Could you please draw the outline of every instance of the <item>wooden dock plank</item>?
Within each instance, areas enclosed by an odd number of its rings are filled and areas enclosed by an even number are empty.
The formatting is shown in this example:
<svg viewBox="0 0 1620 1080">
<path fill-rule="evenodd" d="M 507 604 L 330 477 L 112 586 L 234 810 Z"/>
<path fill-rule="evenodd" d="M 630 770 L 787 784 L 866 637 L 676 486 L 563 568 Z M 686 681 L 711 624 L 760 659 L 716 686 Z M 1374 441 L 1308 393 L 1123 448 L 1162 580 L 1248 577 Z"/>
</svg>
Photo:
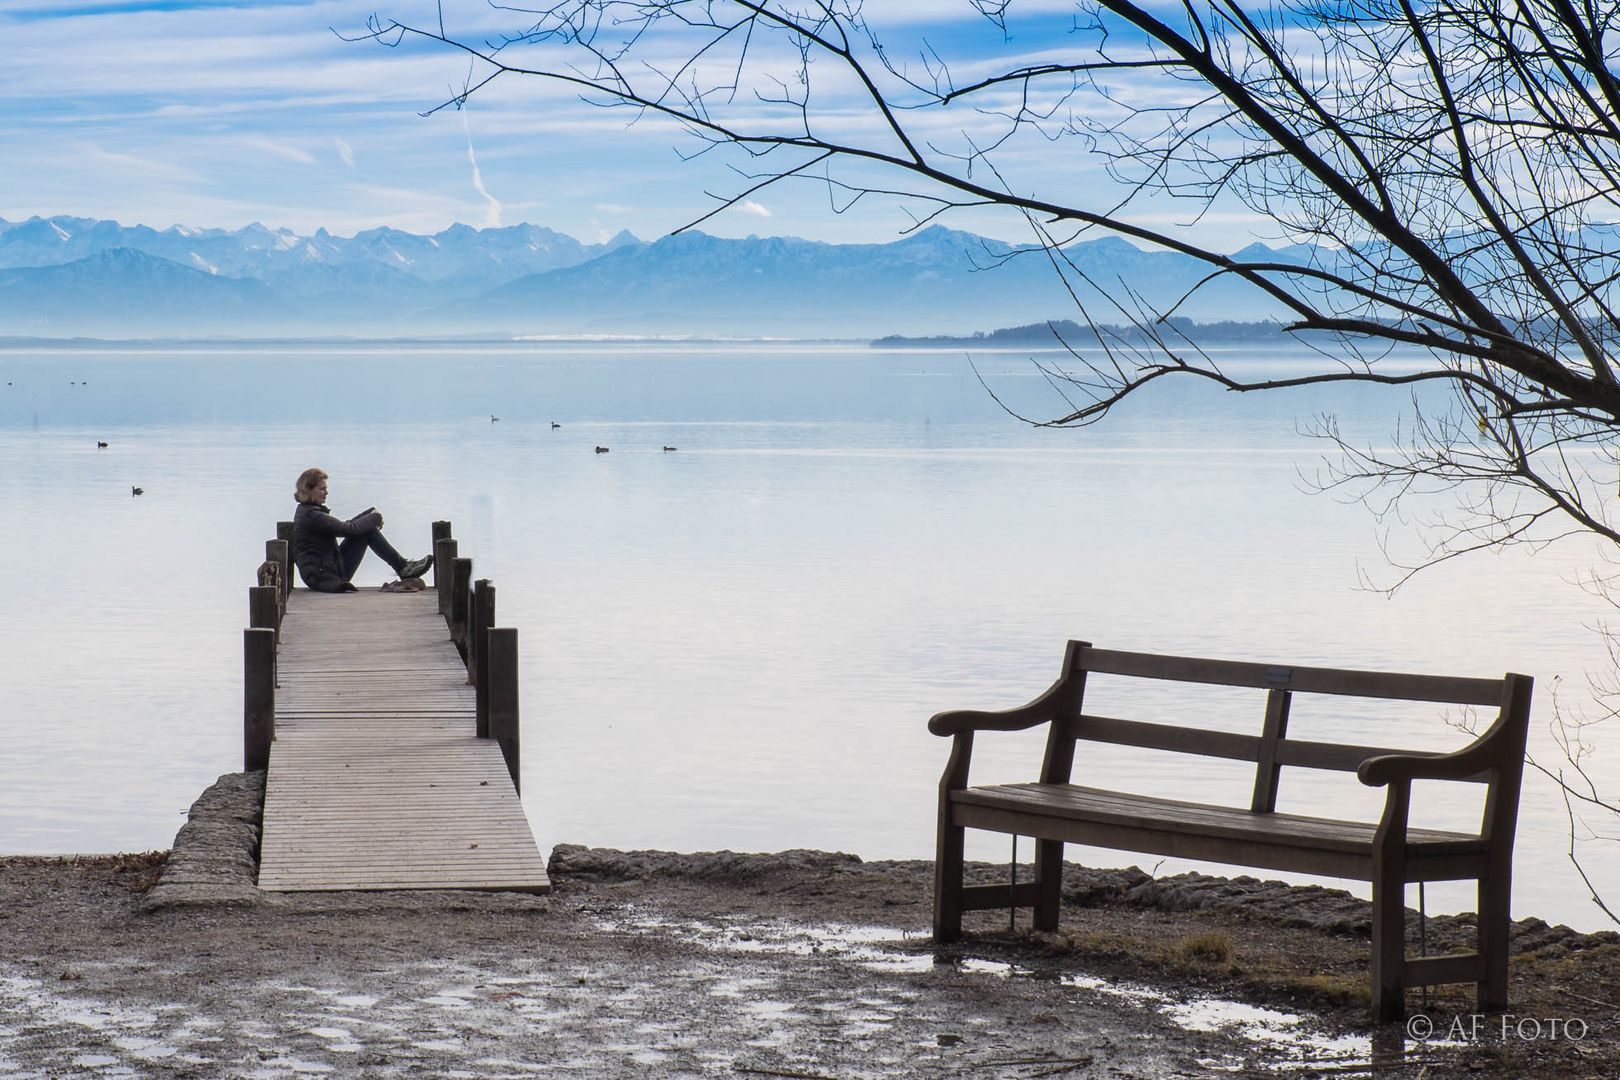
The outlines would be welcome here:
<svg viewBox="0 0 1620 1080">
<path fill-rule="evenodd" d="M 276 729 L 267 778 L 259 886 L 270 891 L 414 889 L 485 889 L 550 891 L 545 867 L 497 744 L 473 735 L 475 695 L 432 593 L 386 594 L 372 589 L 350 594 L 318 594 L 296 589 L 289 597 L 277 658 Z"/>
</svg>

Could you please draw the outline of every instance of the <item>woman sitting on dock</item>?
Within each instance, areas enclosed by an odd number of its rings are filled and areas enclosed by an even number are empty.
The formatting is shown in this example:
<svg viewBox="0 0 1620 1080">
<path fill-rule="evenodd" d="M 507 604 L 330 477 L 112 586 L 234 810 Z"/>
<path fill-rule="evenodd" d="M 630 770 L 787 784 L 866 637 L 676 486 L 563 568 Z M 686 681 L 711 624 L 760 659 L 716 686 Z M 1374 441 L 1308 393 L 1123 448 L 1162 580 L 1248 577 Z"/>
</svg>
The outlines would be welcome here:
<svg viewBox="0 0 1620 1080">
<path fill-rule="evenodd" d="M 331 514 L 325 504 L 328 493 L 328 474 L 319 468 L 308 468 L 297 479 L 294 496 L 298 504 L 294 519 L 293 554 L 300 576 L 309 589 L 326 592 L 357 592 L 351 580 L 369 548 L 392 567 L 401 579 L 415 578 L 426 572 L 433 563 L 432 555 L 408 561 L 390 545 L 381 532 L 384 517 L 373 507 L 346 521 Z"/>
</svg>

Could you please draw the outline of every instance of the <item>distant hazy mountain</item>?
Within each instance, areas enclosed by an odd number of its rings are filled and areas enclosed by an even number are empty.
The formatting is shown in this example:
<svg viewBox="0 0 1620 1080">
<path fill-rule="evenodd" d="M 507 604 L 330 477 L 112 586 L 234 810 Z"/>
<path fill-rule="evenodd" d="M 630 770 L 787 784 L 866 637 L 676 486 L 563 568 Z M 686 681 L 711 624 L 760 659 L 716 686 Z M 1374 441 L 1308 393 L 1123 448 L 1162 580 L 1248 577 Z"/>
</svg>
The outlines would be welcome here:
<svg viewBox="0 0 1620 1080">
<path fill-rule="evenodd" d="M 59 217 L 0 223 L 0 335 L 93 336 L 252 336 L 460 334 L 688 334 L 721 336 L 876 337 L 888 334 L 965 334 L 984 327 L 1079 316 L 1045 254 L 937 226 L 884 244 L 833 244 L 781 237 L 718 238 L 692 231 L 645 244 L 626 232 L 597 246 L 533 224 L 486 230 L 458 224 L 429 237 L 384 227 L 341 238 L 321 229 L 308 236 L 255 224 L 239 230 L 126 227 L 110 221 Z M 1203 265 L 1175 253 L 1143 251 L 1119 239 L 1070 244 L 1064 255 L 1098 287 L 1133 292 L 1158 309 L 1174 304 L 1208 272 Z M 1279 315 L 1252 288 L 1217 279 L 1177 310 L 1189 318 L 1259 320 Z M 1099 322 L 1125 321 L 1095 288 L 1073 278 L 1089 317 Z M 1309 248 L 1270 253 L 1271 258 L 1305 261 Z"/>
<path fill-rule="evenodd" d="M 639 333 L 750 334 L 823 337 L 875 336 L 886 333 L 969 332 L 977 327 L 1074 315 L 1074 301 L 1063 288 L 1046 254 L 938 226 L 891 243 L 839 245 L 779 237 L 732 240 L 690 232 L 619 250 L 572 267 L 526 276 L 476 299 L 446 307 L 447 321 L 502 329 Z M 1203 265 L 1176 253 L 1145 252 L 1117 238 L 1071 244 L 1065 254 L 1097 287 L 1127 287 L 1160 309 L 1175 303 L 1209 272 Z M 1179 310 L 1188 317 L 1265 319 L 1281 312 L 1240 282 L 1222 280 L 1211 283 Z M 1072 280 L 1096 320 L 1120 321 L 1122 317 L 1094 287 Z"/>
<path fill-rule="evenodd" d="M 572 265 L 639 240 L 625 232 L 603 245 L 585 245 L 570 236 L 530 224 L 484 230 L 458 224 L 430 237 L 382 227 L 342 239 L 321 229 L 309 236 L 255 224 L 233 231 L 176 226 L 160 232 L 145 226 L 122 226 L 115 222 L 62 216 L 15 223 L 0 220 L 0 269 L 65 264 L 114 248 L 136 250 L 213 274 L 276 282 L 277 290 L 290 295 L 322 293 L 334 283 L 333 271 L 354 274 L 359 281 L 388 270 L 422 282 L 449 284 L 458 292 L 482 292 L 526 274 Z M 305 287 L 301 280 L 310 273 L 317 281 Z"/>
<path fill-rule="evenodd" d="M 115 248 L 63 265 L 0 270 L 0 333 L 65 337 L 88 336 L 163 336 L 182 326 L 190 333 L 234 334 L 237 326 L 271 327 L 287 316 L 287 302 L 261 282 L 214 275 L 130 249 Z"/>
</svg>

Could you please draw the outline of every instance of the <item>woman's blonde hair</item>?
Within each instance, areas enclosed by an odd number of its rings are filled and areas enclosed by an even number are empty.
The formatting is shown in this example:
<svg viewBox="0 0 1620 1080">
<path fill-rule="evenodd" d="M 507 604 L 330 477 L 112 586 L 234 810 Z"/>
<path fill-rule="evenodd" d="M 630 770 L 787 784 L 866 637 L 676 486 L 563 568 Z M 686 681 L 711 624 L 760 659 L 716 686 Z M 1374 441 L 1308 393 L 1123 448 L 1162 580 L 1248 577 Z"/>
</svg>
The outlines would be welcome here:
<svg viewBox="0 0 1620 1080">
<path fill-rule="evenodd" d="M 303 471 L 298 477 L 295 487 L 295 500 L 300 503 L 308 503 L 317 501 L 313 495 L 314 489 L 322 482 L 329 478 L 327 473 L 320 469 L 312 467 Z"/>
</svg>

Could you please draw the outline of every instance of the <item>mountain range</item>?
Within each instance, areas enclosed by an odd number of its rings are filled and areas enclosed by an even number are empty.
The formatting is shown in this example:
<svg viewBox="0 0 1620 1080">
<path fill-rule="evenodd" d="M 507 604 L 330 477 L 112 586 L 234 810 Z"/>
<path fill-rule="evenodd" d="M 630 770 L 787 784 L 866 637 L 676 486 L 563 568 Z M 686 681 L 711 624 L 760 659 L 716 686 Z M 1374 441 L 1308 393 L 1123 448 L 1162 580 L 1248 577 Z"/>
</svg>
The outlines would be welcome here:
<svg viewBox="0 0 1620 1080">
<path fill-rule="evenodd" d="M 132 338 L 461 335 L 684 335 L 734 337 L 867 338 L 890 334 L 962 334 L 983 327 L 1074 316 L 1076 307 L 1045 254 L 936 225 L 883 244 L 834 244 L 787 237 L 720 238 L 692 230 L 645 243 L 627 232 L 595 245 L 535 224 L 479 229 L 459 224 L 429 236 L 384 227 L 341 238 L 321 229 L 309 236 L 256 224 L 236 230 L 126 226 L 110 221 L 61 216 L 0 223 L 0 336 Z M 1208 274 L 1205 265 L 1177 253 L 1144 251 L 1120 239 L 1106 238 L 1069 244 L 1063 254 L 1079 269 L 1077 295 L 1096 322 L 1123 320 L 1097 286 L 1167 308 Z M 1219 278 L 1196 291 L 1177 313 L 1199 320 L 1263 320 L 1280 314 L 1250 287 Z M 1304 262 L 1313 252 L 1295 247 L 1269 256 Z"/>
</svg>

